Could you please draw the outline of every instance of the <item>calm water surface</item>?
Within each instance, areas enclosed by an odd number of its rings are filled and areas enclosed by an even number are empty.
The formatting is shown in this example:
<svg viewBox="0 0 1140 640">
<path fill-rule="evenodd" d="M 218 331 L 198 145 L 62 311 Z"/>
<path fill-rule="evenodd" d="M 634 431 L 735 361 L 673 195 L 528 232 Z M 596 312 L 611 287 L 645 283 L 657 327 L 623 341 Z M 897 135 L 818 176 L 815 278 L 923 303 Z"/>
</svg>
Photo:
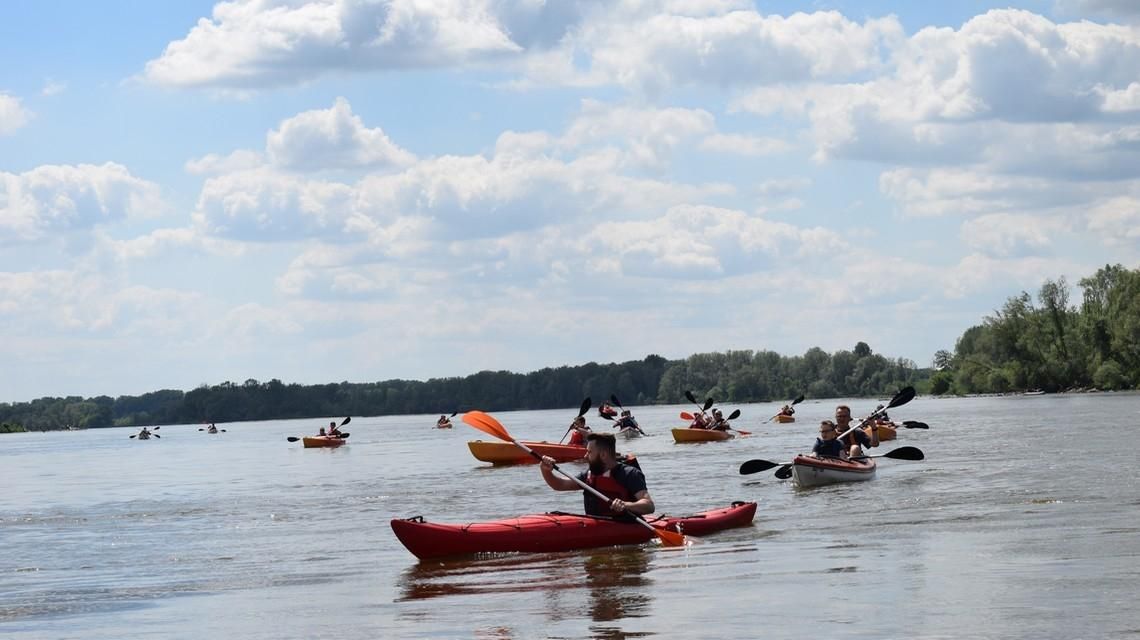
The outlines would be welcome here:
<svg viewBox="0 0 1140 640">
<path fill-rule="evenodd" d="M 753 526 L 708 536 L 683 549 L 644 546 L 532 555 L 512 554 L 444 562 L 418 562 L 392 535 L 389 519 L 421 515 L 431 521 L 464 522 L 554 510 L 579 511 L 580 494 L 550 492 L 534 466 L 493 468 L 471 458 L 465 442 L 487 437 L 457 421 L 455 430 L 434 430 L 435 416 L 353 417 L 349 445 L 336 450 L 306 450 L 284 438 L 313 432 L 328 420 L 226 423 L 227 434 L 207 435 L 195 425 L 162 427 L 159 440 L 137 442 L 126 429 L 0 435 L 0 638 L 616 638 L 832 637 L 847 638 L 1140 638 L 1140 617 L 1135 600 L 1140 572 L 1140 481 L 1132 432 L 1140 415 L 1140 394 L 916 400 L 891 412 L 895 420 L 922 420 L 931 430 L 903 430 L 877 453 L 902 445 L 919 446 L 928 456 L 924 462 L 882 460 L 876 481 L 800 491 L 766 473 L 741 477 L 739 463 L 754 457 L 782 461 L 811 446 L 819 419 L 830 417 L 837 401 L 807 401 L 798 406 L 796 425 L 760 424 L 778 405 L 744 405 L 736 426 L 755 434 L 730 442 L 676 445 L 668 432 L 685 406 L 634 408 L 649 437 L 620 443 L 622 449 L 637 453 L 660 511 L 683 515 L 745 498 L 761 503 Z M 516 438 L 558 440 L 575 411 L 496 413 Z M 867 413 L 875 402 L 851 399 L 854 414 Z"/>
</svg>

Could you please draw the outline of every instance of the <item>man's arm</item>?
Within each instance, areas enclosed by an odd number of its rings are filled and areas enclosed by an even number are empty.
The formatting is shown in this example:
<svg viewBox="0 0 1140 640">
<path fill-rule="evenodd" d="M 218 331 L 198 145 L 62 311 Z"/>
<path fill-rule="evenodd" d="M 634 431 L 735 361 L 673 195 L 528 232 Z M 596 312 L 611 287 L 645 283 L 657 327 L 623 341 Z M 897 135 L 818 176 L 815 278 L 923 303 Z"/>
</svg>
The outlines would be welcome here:
<svg viewBox="0 0 1140 640">
<path fill-rule="evenodd" d="M 556 476 L 554 475 L 553 468 L 555 461 L 550 456 L 543 456 L 540 466 L 541 473 L 545 482 L 554 490 L 565 491 L 581 490 L 577 483 L 568 478 Z"/>
</svg>

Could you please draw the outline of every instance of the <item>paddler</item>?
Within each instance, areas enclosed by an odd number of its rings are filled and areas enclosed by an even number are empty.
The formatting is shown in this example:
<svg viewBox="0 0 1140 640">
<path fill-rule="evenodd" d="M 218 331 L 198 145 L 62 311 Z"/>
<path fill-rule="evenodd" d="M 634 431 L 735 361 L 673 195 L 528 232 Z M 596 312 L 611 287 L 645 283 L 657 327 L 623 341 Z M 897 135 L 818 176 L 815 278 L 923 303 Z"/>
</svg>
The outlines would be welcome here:
<svg viewBox="0 0 1140 640">
<path fill-rule="evenodd" d="M 587 449 L 586 458 L 590 468 L 577 476 L 580 480 L 609 498 L 608 505 L 570 479 L 553 475 L 554 458 L 543 456 L 540 468 L 543 479 L 553 489 L 559 491 L 583 491 L 585 514 L 597 516 L 611 516 L 628 512 L 644 515 L 652 513 L 656 507 L 647 489 L 645 478 L 641 470 L 619 461 L 616 452 L 616 440 L 613 434 L 591 433 L 587 438 Z"/>
<path fill-rule="evenodd" d="M 818 458 L 826 457 L 837 458 L 841 457 L 844 449 L 843 445 L 837 438 L 838 435 L 835 423 L 829 420 L 825 420 L 820 423 L 819 431 L 819 435 L 812 450 L 813 455 Z"/>
<path fill-rule="evenodd" d="M 448 417 L 442 414 L 437 422 L 437 428 L 451 428 L 452 424 Z"/>
<path fill-rule="evenodd" d="M 577 416 L 573 421 L 570 427 L 571 433 L 570 439 L 568 443 L 570 445 L 582 446 L 586 445 L 587 438 L 592 432 L 586 425 L 585 416 Z"/>
<path fill-rule="evenodd" d="M 644 433 L 640 428 L 635 418 L 632 417 L 630 409 L 622 410 L 620 418 L 614 423 L 614 427 L 624 431 L 629 429 L 633 429 L 644 435 Z"/>
<path fill-rule="evenodd" d="M 846 405 L 840 405 L 836 407 L 835 416 L 836 428 L 846 452 L 844 457 L 855 457 L 862 456 L 864 447 L 870 448 L 877 447 L 879 443 L 878 434 L 878 426 L 872 422 L 870 436 L 860 428 L 852 428 L 851 421 L 851 409 Z"/>
</svg>

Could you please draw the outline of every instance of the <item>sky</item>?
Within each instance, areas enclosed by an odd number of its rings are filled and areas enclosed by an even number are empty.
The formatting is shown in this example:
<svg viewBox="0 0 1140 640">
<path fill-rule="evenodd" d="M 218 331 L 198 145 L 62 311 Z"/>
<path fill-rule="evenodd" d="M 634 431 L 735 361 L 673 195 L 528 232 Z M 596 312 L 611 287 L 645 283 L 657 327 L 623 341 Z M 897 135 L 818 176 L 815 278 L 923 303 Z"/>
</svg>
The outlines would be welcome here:
<svg viewBox="0 0 1140 640">
<path fill-rule="evenodd" d="M 815 346 L 831 352 L 867 342 L 875 352 L 929 366 L 934 355 L 1013 296 L 1064 276 L 1079 304 L 1078 280 L 1108 263 L 1140 268 L 1140 3 L 1130 0 L 753 2 L 740 0 L 269 0 L 208 2 L 13 0 L 0 8 L 0 403 L 52 396 L 130 395 L 252 380 L 307 384 L 462 376 L 485 370 L 531 371 L 545 367 L 752 348 L 796 356 Z"/>
</svg>

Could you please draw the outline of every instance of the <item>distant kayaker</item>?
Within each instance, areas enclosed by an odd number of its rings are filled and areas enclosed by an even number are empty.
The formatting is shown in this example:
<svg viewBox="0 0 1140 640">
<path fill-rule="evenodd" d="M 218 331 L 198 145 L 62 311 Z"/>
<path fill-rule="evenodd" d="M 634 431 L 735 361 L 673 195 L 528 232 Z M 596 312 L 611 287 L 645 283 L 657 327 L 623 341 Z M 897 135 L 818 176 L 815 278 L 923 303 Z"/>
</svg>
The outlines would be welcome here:
<svg viewBox="0 0 1140 640">
<path fill-rule="evenodd" d="M 328 428 L 327 435 L 333 437 L 341 437 L 341 433 L 338 428 L 335 421 L 330 421 L 330 424 Z"/>
<path fill-rule="evenodd" d="M 572 445 L 583 446 L 587 445 L 587 437 L 593 433 L 586 425 L 585 416 L 577 416 L 573 421 L 570 427 L 571 432 L 571 436 L 568 444 Z"/>
<path fill-rule="evenodd" d="M 830 457 L 837 458 L 842 457 L 844 447 L 842 443 L 837 439 L 838 435 L 835 423 L 829 420 L 825 420 L 820 423 L 819 431 L 819 435 L 813 447 L 812 452 L 815 457 Z"/>
<path fill-rule="evenodd" d="M 207 433 L 214 434 L 216 434 L 218 431 L 215 425 L 216 424 L 211 423 L 207 429 Z"/>
<path fill-rule="evenodd" d="M 846 451 L 846 455 L 850 457 L 862 456 L 864 447 L 870 448 L 877 447 L 879 443 L 876 424 L 872 423 L 870 436 L 861 429 L 853 429 L 851 423 L 851 411 L 847 405 L 838 405 L 835 412 L 836 427 Z"/>
<path fill-rule="evenodd" d="M 611 417 L 615 416 L 617 412 L 610 403 L 603 403 L 599 406 L 598 411 L 599 415 L 603 417 L 603 418 L 608 416 Z"/>
<path fill-rule="evenodd" d="M 324 437 L 328 435 L 325 428 L 321 427 L 322 428 L 319 428 L 318 436 L 320 437 Z"/>
<path fill-rule="evenodd" d="M 630 410 L 626 409 L 621 412 L 621 417 L 614 423 L 614 427 L 624 431 L 624 430 L 633 429 L 639 432 L 643 433 L 638 424 L 635 418 L 632 417 Z"/>
<path fill-rule="evenodd" d="M 137 436 L 140 439 L 149 439 L 152 435 L 149 429 L 145 427 L 143 427 Z"/>
<path fill-rule="evenodd" d="M 442 414 L 437 422 L 437 428 L 451 428 L 452 424 L 448 417 Z"/>
<path fill-rule="evenodd" d="M 605 504 L 590 492 L 583 491 L 585 514 L 597 516 L 609 516 L 626 512 L 647 515 L 655 511 L 655 505 L 647 489 L 644 475 L 639 469 L 619 461 L 616 452 L 616 440 L 613 434 L 591 433 L 587 438 L 587 460 L 590 469 L 579 474 L 579 479 L 609 498 L 609 505 Z M 554 458 L 544 456 L 540 465 L 540 470 L 544 480 L 553 489 L 559 491 L 582 491 L 581 487 L 571 479 L 555 476 L 553 472 Z"/>
<path fill-rule="evenodd" d="M 788 416 L 793 416 L 795 412 L 794 408 L 789 405 L 784 405 L 780 410 L 779 415 Z"/>
<path fill-rule="evenodd" d="M 721 409 L 713 409 L 713 417 L 711 423 L 706 428 L 713 430 L 726 431 L 730 428 L 728 421 L 724 419 Z"/>
<path fill-rule="evenodd" d="M 708 428 L 709 420 L 708 416 L 702 411 L 693 415 L 693 419 L 690 428 L 700 429 L 704 429 Z"/>
</svg>

